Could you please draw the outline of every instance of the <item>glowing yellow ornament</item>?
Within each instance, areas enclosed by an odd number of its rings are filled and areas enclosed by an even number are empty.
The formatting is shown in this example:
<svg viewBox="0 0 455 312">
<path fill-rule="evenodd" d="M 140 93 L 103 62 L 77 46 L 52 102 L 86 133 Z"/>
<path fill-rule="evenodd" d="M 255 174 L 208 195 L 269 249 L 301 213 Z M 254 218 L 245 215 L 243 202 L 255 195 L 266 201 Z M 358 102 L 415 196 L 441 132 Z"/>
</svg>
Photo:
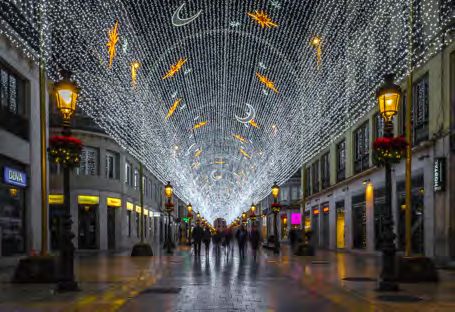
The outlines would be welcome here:
<svg viewBox="0 0 455 312">
<path fill-rule="evenodd" d="M 205 124 L 206 126 L 208 122 L 206 121 L 202 121 L 200 122 L 195 125 L 194 125 L 193 129 L 195 130 L 205 126 Z"/>
<path fill-rule="evenodd" d="M 273 22 L 271 18 L 263 11 L 256 11 L 252 13 L 247 13 L 251 18 L 263 28 L 268 28 L 277 27 L 278 25 L 277 23 Z"/>
<path fill-rule="evenodd" d="M 249 124 L 255 128 L 259 128 L 259 126 L 254 119 L 251 119 L 249 122 Z"/>
<path fill-rule="evenodd" d="M 118 34 L 118 21 L 115 21 L 113 28 L 109 30 L 108 37 L 108 41 L 107 45 L 109 54 L 109 68 L 113 67 L 112 66 L 113 60 L 115 58 L 116 52 L 116 46 L 118 42 L 119 39 Z"/>
<path fill-rule="evenodd" d="M 131 64 L 131 71 L 132 87 L 135 88 L 137 84 L 137 72 L 140 66 L 140 63 L 137 61 L 133 61 Z"/>
<path fill-rule="evenodd" d="M 270 80 L 265 76 L 262 75 L 258 73 L 256 73 L 256 75 L 260 82 L 266 86 L 268 88 L 272 90 L 276 93 L 278 93 L 278 91 L 276 87 L 275 86 L 274 82 Z"/>
<path fill-rule="evenodd" d="M 243 143 L 246 143 L 247 141 L 244 137 L 238 134 L 233 134 L 233 137 L 239 141 Z"/>
<path fill-rule="evenodd" d="M 194 157 L 195 155 L 195 157 L 199 157 L 201 155 L 202 151 L 202 149 L 197 149 L 199 150 L 196 150 Z"/>
<path fill-rule="evenodd" d="M 186 58 L 184 59 L 182 58 L 178 60 L 176 64 L 172 65 L 168 72 L 161 78 L 164 79 L 165 79 L 173 77 L 176 73 L 180 71 L 183 65 L 186 63 L 187 59 Z"/>
<path fill-rule="evenodd" d="M 243 156 L 244 155 L 246 158 L 251 159 L 251 157 L 246 151 L 241 148 L 239 149 Z"/>
<path fill-rule="evenodd" d="M 322 41 L 320 37 L 315 36 L 315 37 L 312 38 L 310 44 L 316 49 L 317 67 L 319 68 L 322 62 Z"/>
<path fill-rule="evenodd" d="M 166 120 L 171 117 L 174 113 L 176 109 L 180 103 L 182 99 L 180 98 L 176 99 L 175 101 L 169 110 L 167 116 L 165 118 Z"/>
</svg>

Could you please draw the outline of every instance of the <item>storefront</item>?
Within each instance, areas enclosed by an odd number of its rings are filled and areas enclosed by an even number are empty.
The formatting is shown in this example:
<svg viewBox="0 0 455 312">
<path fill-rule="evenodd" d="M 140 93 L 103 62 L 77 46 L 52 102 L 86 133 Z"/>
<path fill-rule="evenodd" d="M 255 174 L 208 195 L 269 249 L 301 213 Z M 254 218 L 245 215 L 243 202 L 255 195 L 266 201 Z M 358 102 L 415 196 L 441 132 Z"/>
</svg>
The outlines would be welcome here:
<svg viewBox="0 0 455 312">
<path fill-rule="evenodd" d="M 339 201 L 335 203 L 336 211 L 336 247 L 337 249 L 341 249 L 345 248 L 345 207 L 344 199 L 343 201 Z"/>
<path fill-rule="evenodd" d="M 313 246 L 319 246 L 320 237 L 319 224 L 319 220 L 320 210 L 318 206 L 312 207 L 311 231 L 312 229 L 312 242 Z"/>
<path fill-rule="evenodd" d="M 27 190 L 27 175 L 25 166 L 19 164 L 11 160 L 1 157 L 0 161 L 2 173 L 2 177 L 0 185 L 0 232 L 1 256 L 11 256 L 17 254 L 23 254 L 25 251 L 25 201 Z"/>
<path fill-rule="evenodd" d="M 115 250 L 116 248 L 116 218 L 117 210 L 121 208 L 122 206 L 122 202 L 121 198 L 107 197 L 106 201 L 107 207 L 107 235 L 108 249 L 111 250 Z"/>
<path fill-rule="evenodd" d="M 366 249 L 367 236 L 366 231 L 366 209 L 365 194 L 360 194 L 352 197 L 352 224 L 353 246 L 354 249 Z"/>
<path fill-rule="evenodd" d="M 48 198 L 49 208 L 49 221 L 50 243 L 50 248 L 55 251 L 59 249 L 60 242 L 61 220 L 63 220 L 64 209 L 63 202 L 64 204 L 64 199 L 63 195 L 59 194 L 50 194 Z"/>
<path fill-rule="evenodd" d="M 386 212 L 385 201 L 385 191 L 384 187 L 379 189 L 374 189 L 374 242 L 375 250 L 381 250 L 381 239 L 383 231 L 383 225 L 384 217 Z"/>
<path fill-rule="evenodd" d="M 82 195 L 78 195 L 78 249 L 99 249 L 98 228 L 98 222 L 99 196 Z"/>
<path fill-rule="evenodd" d="M 330 229 L 329 222 L 329 203 L 323 203 L 321 206 L 322 215 L 321 226 L 321 247 L 324 248 L 328 249 L 329 247 L 330 234 L 329 233 Z"/>
</svg>

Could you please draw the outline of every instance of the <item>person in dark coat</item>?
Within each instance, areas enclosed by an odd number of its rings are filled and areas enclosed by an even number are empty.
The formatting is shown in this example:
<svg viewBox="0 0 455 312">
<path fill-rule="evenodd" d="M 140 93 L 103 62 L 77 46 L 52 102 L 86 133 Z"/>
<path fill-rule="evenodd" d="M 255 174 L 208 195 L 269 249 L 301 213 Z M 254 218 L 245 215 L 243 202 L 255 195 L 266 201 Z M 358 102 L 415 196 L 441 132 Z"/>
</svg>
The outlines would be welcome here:
<svg viewBox="0 0 455 312">
<path fill-rule="evenodd" d="M 207 258 L 209 255 L 209 250 L 211 239 L 211 233 L 208 227 L 206 227 L 203 234 L 203 241 L 205 246 L 206 256 Z"/>
<path fill-rule="evenodd" d="M 291 228 L 289 235 L 290 242 L 291 246 L 291 249 L 295 249 L 294 248 L 296 242 L 297 236 L 296 230 L 293 228 Z"/>
<path fill-rule="evenodd" d="M 241 225 L 240 229 L 237 231 L 236 236 L 238 244 L 239 250 L 239 255 L 241 259 L 244 259 L 245 255 L 244 251 L 247 238 L 247 232 L 244 226 L 245 225 Z"/>
<path fill-rule="evenodd" d="M 196 226 L 193 230 L 192 235 L 194 242 L 195 257 L 196 256 L 200 256 L 201 243 L 204 235 L 204 232 L 198 221 L 196 224 Z"/>
<path fill-rule="evenodd" d="M 256 261 L 257 253 L 261 239 L 260 234 L 258 230 L 256 225 L 253 225 L 253 226 L 250 233 L 250 242 L 253 253 L 253 257 L 254 261 Z"/>
</svg>

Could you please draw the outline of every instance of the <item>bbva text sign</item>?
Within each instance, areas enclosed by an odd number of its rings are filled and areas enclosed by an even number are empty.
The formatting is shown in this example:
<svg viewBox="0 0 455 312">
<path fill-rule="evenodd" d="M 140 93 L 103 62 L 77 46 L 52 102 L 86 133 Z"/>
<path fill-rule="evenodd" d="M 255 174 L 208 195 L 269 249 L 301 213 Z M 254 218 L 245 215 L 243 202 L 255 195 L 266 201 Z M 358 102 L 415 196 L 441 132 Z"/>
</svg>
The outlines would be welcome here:
<svg viewBox="0 0 455 312">
<path fill-rule="evenodd" d="M 26 187 L 27 185 L 27 176 L 25 172 L 21 171 L 5 166 L 4 165 L 3 175 L 3 179 L 4 183 L 16 186 L 22 187 Z"/>
</svg>

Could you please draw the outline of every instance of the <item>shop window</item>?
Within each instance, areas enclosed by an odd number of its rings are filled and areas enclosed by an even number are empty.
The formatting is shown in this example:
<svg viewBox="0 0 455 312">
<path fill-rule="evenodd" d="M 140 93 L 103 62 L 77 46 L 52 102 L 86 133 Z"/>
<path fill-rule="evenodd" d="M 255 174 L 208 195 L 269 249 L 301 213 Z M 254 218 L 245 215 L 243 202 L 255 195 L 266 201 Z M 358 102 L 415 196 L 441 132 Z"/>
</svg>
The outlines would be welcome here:
<svg viewBox="0 0 455 312">
<path fill-rule="evenodd" d="M 369 129 L 368 122 L 366 122 L 354 131 L 354 173 L 359 173 L 369 168 Z"/>
<path fill-rule="evenodd" d="M 105 169 L 106 178 L 111 179 L 119 179 L 119 154 L 111 151 L 106 151 L 105 164 L 106 168 Z"/>
<path fill-rule="evenodd" d="M 324 189 L 330 186 L 330 161 L 329 157 L 330 155 L 328 152 L 321 157 L 321 181 L 322 189 Z"/>
<path fill-rule="evenodd" d="M 127 219 L 128 233 L 128 237 L 131 237 L 131 231 L 132 233 L 131 226 L 131 211 L 128 210 L 127 213 Z"/>
<path fill-rule="evenodd" d="M 312 193 L 314 194 L 319 192 L 319 162 L 317 159 L 311 166 L 311 173 L 312 189 Z"/>
<path fill-rule="evenodd" d="M 1 253 L 2 256 L 11 256 L 25 252 L 24 227 L 24 207 L 25 195 L 24 190 L 7 185 L 0 184 L 0 209 Z"/>
<path fill-rule="evenodd" d="M 344 180 L 346 176 L 345 177 L 346 159 L 346 145 L 345 140 L 344 140 L 339 143 L 338 143 L 336 148 L 337 152 L 337 182 Z"/>
<path fill-rule="evenodd" d="M 82 149 L 81 155 L 80 164 L 78 168 L 76 168 L 76 173 L 79 175 L 98 175 L 98 167 L 99 153 L 98 149 L 86 146 Z"/>
<path fill-rule="evenodd" d="M 345 216 L 344 201 L 338 201 L 340 202 L 336 202 L 336 248 L 341 249 L 345 248 Z"/>
</svg>

